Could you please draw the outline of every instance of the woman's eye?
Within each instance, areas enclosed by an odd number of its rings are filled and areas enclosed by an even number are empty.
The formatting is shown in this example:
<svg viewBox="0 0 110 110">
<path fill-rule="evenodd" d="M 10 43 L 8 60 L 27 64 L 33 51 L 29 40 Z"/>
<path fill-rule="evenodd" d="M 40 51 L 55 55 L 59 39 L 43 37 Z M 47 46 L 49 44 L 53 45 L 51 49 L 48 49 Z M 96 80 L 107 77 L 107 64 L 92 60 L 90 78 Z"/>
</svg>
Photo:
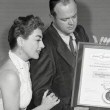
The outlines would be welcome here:
<svg viewBox="0 0 110 110">
<path fill-rule="evenodd" d="M 38 39 L 37 42 L 40 42 L 42 40 Z"/>
</svg>

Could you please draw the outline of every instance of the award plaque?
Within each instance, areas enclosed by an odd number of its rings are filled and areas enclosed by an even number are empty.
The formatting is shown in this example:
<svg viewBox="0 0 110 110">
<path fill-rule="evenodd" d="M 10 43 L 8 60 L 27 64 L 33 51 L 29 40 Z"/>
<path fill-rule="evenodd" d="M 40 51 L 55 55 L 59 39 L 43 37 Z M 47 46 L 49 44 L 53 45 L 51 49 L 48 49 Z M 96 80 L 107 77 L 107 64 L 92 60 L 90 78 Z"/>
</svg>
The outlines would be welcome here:
<svg viewBox="0 0 110 110">
<path fill-rule="evenodd" d="M 91 110 L 109 110 L 110 108 L 110 46 L 102 45 L 91 43 L 81 43 L 81 41 L 78 45 L 78 52 L 76 60 L 76 66 L 75 73 L 73 81 L 74 81 L 73 86 L 72 98 L 71 105 L 74 106 L 83 106 L 91 108 L 94 108 Z"/>
</svg>

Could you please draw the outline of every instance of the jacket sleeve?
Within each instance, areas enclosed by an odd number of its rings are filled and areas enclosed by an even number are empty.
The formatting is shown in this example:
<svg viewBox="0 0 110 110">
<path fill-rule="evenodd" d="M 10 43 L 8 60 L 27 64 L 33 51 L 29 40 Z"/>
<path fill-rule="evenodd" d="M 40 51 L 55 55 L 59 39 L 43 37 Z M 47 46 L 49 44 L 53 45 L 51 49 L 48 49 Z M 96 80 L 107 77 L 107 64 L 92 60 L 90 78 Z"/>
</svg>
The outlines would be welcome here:
<svg viewBox="0 0 110 110">
<path fill-rule="evenodd" d="M 32 100 L 28 108 L 32 108 L 31 109 L 35 107 L 36 106 L 40 105 L 42 98 L 43 94 L 46 90 L 51 88 L 52 80 L 54 69 L 52 61 L 51 60 L 53 59 L 50 59 L 48 52 L 45 47 L 41 52 L 40 54 L 40 58 L 36 60 L 34 59 L 35 60 L 30 60 L 30 75 L 32 83 L 32 85 L 33 95 Z"/>
</svg>

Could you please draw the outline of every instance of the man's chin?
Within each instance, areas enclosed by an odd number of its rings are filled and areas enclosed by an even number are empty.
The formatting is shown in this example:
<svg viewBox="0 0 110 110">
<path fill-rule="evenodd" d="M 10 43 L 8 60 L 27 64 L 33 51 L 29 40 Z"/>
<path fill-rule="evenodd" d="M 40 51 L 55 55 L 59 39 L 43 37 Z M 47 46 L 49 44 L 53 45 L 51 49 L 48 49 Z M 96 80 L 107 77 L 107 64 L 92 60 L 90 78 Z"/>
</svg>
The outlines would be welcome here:
<svg viewBox="0 0 110 110">
<path fill-rule="evenodd" d="M 68 33 L 69 34 L 73 33 L 74 32 L 74 28 L 73 30 L 69 30 Z"/>
</svg>

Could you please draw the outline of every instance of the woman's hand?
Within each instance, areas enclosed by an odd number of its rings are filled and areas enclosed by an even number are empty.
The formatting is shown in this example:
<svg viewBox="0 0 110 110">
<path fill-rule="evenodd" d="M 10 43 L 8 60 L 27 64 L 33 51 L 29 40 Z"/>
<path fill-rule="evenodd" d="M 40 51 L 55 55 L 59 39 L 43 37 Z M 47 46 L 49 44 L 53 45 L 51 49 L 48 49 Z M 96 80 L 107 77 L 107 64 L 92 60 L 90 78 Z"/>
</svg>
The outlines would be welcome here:
<svg viewBox="0 0 110 110">
<path fill-rule="evenodd" d="M 60 102 L 60 98 L 59 100 L 58 97 L 56 97 L 54 93 L 49 93 L 51 94 L 47 95 L 49 91 L 47 91 L 49 90 L 45 91 L 42 99 L 41 105 L 44 106 L 45 109 L 48 110 L 52 108 Z"/>
</svg>

